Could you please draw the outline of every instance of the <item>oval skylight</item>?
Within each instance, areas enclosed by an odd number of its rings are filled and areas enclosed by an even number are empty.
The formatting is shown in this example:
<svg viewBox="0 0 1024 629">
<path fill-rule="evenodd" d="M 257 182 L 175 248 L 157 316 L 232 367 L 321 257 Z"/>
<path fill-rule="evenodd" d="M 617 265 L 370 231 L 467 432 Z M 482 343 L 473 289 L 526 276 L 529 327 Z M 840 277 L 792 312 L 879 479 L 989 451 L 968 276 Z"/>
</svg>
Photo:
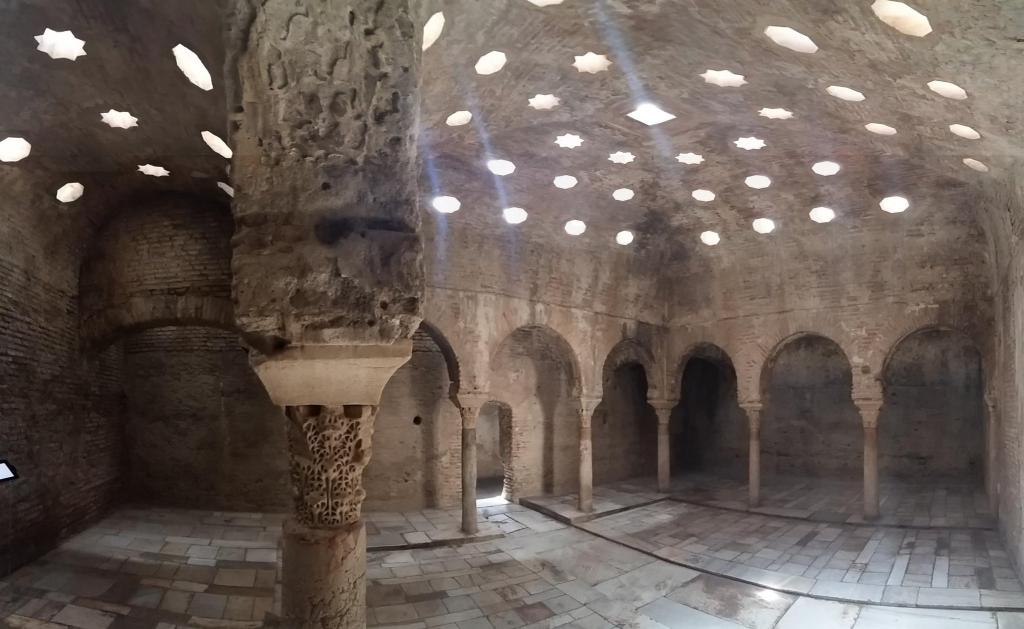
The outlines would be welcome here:
<svg viewBox="0 0 1024 629">
<path fill-rule="evenodd" d="M 529 106 L 537 110 L 549 110 L 557 107 L 560 103 L 560 99 L 552 94 L 538 94 L 528 100 Z"/>
<path fill-rule="evenodd" d="M 508 224 L 512 224 L 514 225 L 523 223 L 528 218 L 528 213 L 523 208 L 517 207 L 510 207 L 504 209 L 502 213 L 504 219 Z"/>
<path fill-rule="evenodd" d="M 685 153 L 681 153 L 676 156 L 677 161 L 684 164 L 693 165 L 701 164 L 704 160 L 702 155 L 690 152 Z"/>
<path fill-rule="evenodd" d="M 953 83 L 938 80 L 934 80 L 927 83 L 927 86 L 934 92 L 944 97 L 956 100 L 963 100 L 968 98 L 968 94 L 964 89 Z"/>
<path fill-rule="evenodd" d="M 642 103 L 633 111 L 626 115 L 631 118 L 649 126 L 653 126 L 676 118 L 675 115 L 665 111 L 652 103 Z"/>
<path fill-rule="evenodd" d="M 793 113 L 790 111 L 783 108 L 763 108 L 758 112 L 760 116 L 772 119 L 789 119 L 793 117 Z"/>
<path fill-rule="evenodd" d="M 980 172 L 989 172 L 989 167 L 981 161 L 971 158 L 965 158 L 962 160 L 965 165 L 974 170 Z"/>
<path fill-rule="evenodd" d="M 891 196 L 883 199 L 879 204 L 882 210 L 888 213 L 901 213 L 905 211 L 909 208 L 909 201 L 905 198 L 901 196 Z"/>
<path fill-rule="evenodd" d="M 565 134 L 557 137 L 555 140 L 555 144 L 562 148 L 566 148 L 570 149 L 578 147 L 582 145 L 583 139 L 579 136 L 575 134 Z"/>
<path fill-rule="evenodd" d="M 586 230 L 586 225 L 582 220 L 573 219 L 566 222 L 564 228 L 567 234 L 574 236 L 582 235 Z"/>
<path fill-rule="evenodd" d="M 634 234 L 630 231 L 624 230 L 617 233 L 615 239 L 618 244 L 624 246 L 631 244 L 634 240 Z"/>
<path fill-rule="evenodd" d="M 172 50 L 178 67 L 189 80 L 195 85 L 206 91 L 211 91 L 213 87 L 211 75 L 199 57 L 193 51 L 181 44 L 177 44 Z"/>
<path fill-rule="evenodd" d="M 510 161 L 502 159 L 492 159 L 487 162 L 487 168 L 492 173 L 499 176 L 506 176 L 512 174 L 516 168 L 514 163 Z"/>
<path fill-rule="evenodd" d="M 217 187 L 227 194 L 230 197 L 234 197 L 234 188 L 225 182 L 217 182 Z"/>
<path fill-rule="evenodd" d="M 830 208 L 826 207 L 815 207 L 808 213 L 811 220 L 817 223 L 827 223 L 832 221 L 836 216 L 835 212 Z"/>
<path fill-rule="evenodd" d="M 594 74 L 605 71 L 609 68 L 612 63 L 605 55 L 588 52 L 583 55 L 575 56 L 573 66 L 581 73 L 589 73 Z"/>
<path fill-rule="evenodd" d="M 74 61 L 79 57 L 87 54 L 84 50 L 85 41 L 75 37 L 71 31 L 54 31 L 46 27 L 43 34 L 34 37 L 38 44 L 37 50 L 42 51 L 53 59 L 65 59 Z"/>
<path fill-rule="evenodd" d="M 771 184 L 771 180 L 769 177 L 762 175 L 755 175 L 749 176 L 745 179 L 745 184 L 749 187 L 755 189 L 763 189 L 768 188 Z"/>
<path fill-rule="evenodd" d="M 629 152 L 618 151 L 609 155 L 608 159 L 614 163 L 621 164 L 627 164 L 633 162 L 636 156 Z"/>
<path fill-rule="evenodd" d="M 624 202 L 633 199 L 636 193 L 631 189 L 627 188 L 621 188 L 616 190 L 611 194 L 615 200 Z"/>
<path fill-rule="evenodd" d="M 456 197 L 450 196 L 437 196 L 433 198 L 432 203 L 433 208 L 440 213 L 447 214 L 453 213 L 457 211 L 461 208 L 461 202 Z"/>
<path fill-rule="evenodd" d="M 832 161 L 822 161 L 815 163 L 812 167 L 812 172 L 821 176 L 832 176 L 836 174 L 841 170 L 841 166 L 837 163 Z"/>
<path fill-rule="evenodd" d="M 962 138 L 974 140 L 980 139 L 981 135 L 978 131 L 968 126 L 960 124 L 953 124 L 949 126 L 949 130 L 954 134 Z"/>
<path fill-rule="evenodd" d="M 165 177 L 170 175 L 170 171 L 161 166 L 149 164 L 142 165 L 138 165 L 137 170 L 146 175 L 156 177 Z"/>
<path fill-rule="evenodd" d="M 527 0 L 531 3 L 537 6 L 542 7 L 557 5 L 561 4 L 565 0 Z"/>
<path fill-rule="evenodd" d="M 886 135 L 888 136 L 897 134 L 897 130 L 891 126 L 879 123 L 869 123 L 865 125 L 865 129 L 873 133 L 880 135 Z"/>
<path fill-rule="evenodd" d="M 570 189 L 576 186 L 578 182 L 576 177 L 569 175 L 560 175 L 554 178 L 553 182 L 555 186 L 561 189 Z"/>
<path fill-rule="evenodd" d="M 505 53 L 498 51 L 491 51 L 480 57 L 475 66 L 475 71 L 481 75 L 491 75 L 501 70 L 506 65 L 507 57 Z"/>
<path fill-rule="evenodd" d="M 767 234 L 772 232 L 775 228 L 775 224 L 771 219 L 765 218 L 757 218 L 752 223 L 752 227 L 754 231 L 760 234 Z"/>
<path fill-rule="evenodd" d="M 842 100 L 853 102 L 865 101 L 865 94 L 847 87 L 833 85 L 826 88 L 827 93 Z"/>
<path fill-rule="evenodd" d="M 436 42 L 442 33 L 445 23 L 445 18 L 443 12 L 436 12 L 428 19 L 423 28 L 423 33 L 422 50 L 426 51 Z"/>
<path fill-rule="evenodd" d="M 112 109 L 101 114 L 101 121 L 111 127 L 116 128 L 127 129 L 138 126 L 138 119 L 126 111 L 119 111 Z"/>
<path fill-rule="evenodd" d="M 709 69 L 700 75 L 708 83 L 723 87 L 738 87 L 746 84 L 745 76 L 736 74 L 728 70 L 715 70 Z"/>
<path fill-rule="evenodd" d="M 691 195 L 695 200 L 702 202 L 708 202 L 713 201 L 716 197 L 715 193 L 709 190 L 703 189 L 697 189 L 692 192 Z"/>
<path fill-rule="evenodd" d="M 227 159 L 231 159 L 233 155 L 232 149 L 218 136 L 208 131 L 202 131 L 201 134 L 202 138 L 209 148 L 219 155 Z"/>
<path fill-rule="evenodd" d="M 770 26 L 765 29 L 764 34 L 776 44 L 794 51 L 808 54 L 817 52 L 818 48 L 812 40 L 807 36 L 789 27 Z"/>
<path fill-rule="evenodd" d="M 923 37 L 933 31 L 928 18 L 905 3 L 891 0 L 876 0 L 872 6 L 872 10 L 880 20 L 904 34 L 919 37 Z"/>
<path fill-rule="evenodd" d="M 750 137 L 741 137 L 734 141 L 734 144 L 738 147 L 745 150 L 758 150 L 766 146 L 765 141 L 752 136 Z"/>
<path fill-rule="evenodd" d="M 720 241 L 720 237 L 718 233 L 713 231 L 705 231 L 700 234 L 700 239 L 703 244 L 710 246 L 718 245 Z"/>
<path fill-rule="evenodd" d="M 461 126 L 469 123 L 472 119 L 472 112 L 465 110 L 460 110 L 449 115 L 446 119 L 446 124 L 449 126 Z"/>
<path fill-rule="evenodd" d="M 81 183 L 75 182 L 67 183 L 57 190 L 56 199 L 63 203 L 69 203 L 77 200 L 84 194 L 84 187 Z"/>
<path fill-rule="evenodd" d="M 10 163 L 20 161 L 29 155 L 31 151 L 31 144 L 23 138 L 17 137 L 8 137 L 0 142 L 0 162 L 5 162 Z"/>
</svg>

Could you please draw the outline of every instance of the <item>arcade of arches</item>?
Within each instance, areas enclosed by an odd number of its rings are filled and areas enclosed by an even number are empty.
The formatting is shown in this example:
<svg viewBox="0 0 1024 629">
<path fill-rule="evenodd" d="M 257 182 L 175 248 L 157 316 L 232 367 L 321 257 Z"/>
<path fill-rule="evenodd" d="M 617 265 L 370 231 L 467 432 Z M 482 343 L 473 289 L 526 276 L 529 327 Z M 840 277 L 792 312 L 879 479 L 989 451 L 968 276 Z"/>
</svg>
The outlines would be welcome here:
<svg viewBox="0 0 1024 629">
<path fill-rule="evenodd" d="M 0 626 L 22 629 L 232 628 L 345 629 L 380 626 L 510 629 L 519 627 L 1024 628 L 1024 248 L 1022 5 L 1016 1 L 898 2 L 619 2 L 612 0 L 222 0 L 25 2 L 0 5 L 0 184 Z"/>
</svg>

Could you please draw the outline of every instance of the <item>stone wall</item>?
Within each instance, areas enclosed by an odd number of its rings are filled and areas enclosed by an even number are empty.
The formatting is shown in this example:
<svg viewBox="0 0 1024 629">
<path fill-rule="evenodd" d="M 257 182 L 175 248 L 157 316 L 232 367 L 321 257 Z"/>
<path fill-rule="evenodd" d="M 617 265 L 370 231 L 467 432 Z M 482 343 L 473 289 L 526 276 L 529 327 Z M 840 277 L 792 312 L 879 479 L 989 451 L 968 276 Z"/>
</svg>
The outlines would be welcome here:
<svg viewBox="0 0 1024 629">
<path fill-rule="evenodd" d="M 77 292 L 81 234 L 88 233 L 78 213 L 55 202 L 40 181 L 34 181 L 12 166 L 0 170 L 4 194 L 0 204 L 0 333 L 0 456 L 15 466 L 21 479 L 0 484 L 0 576 L 51 549 L 59 540 L 100 516 L 117 498 L 123 475 L 121 364 L 118 346 L 99 355 L 87 356 L 79 349 Z"/>
<path fill-rule="evenodd" d="M 691 357 L 686 364 L 679 393 L 680 402 L 672 411 L 670 422 L 671 466 L 673 473 L 689 471 L 711 472 L 733 478 L 745 478 L 747 469 L 748 432 L 746 415 L 738 405 L 735 372 L 720 354 L 709 350 L 701 357 Z"/>
<path fill-rule="evenodd" d="M 127 400 L 127 451 L 130 462 L 129 498 L 149 504 L 236 511 L 286 511 L 291 506 L 285 436 L 285 419 L 280 408 L 273 404 L 249 364 L 248 357 L 236 335 L 217 329 L 201 327 L 158 327 L 128 336 L 124 341 L 125 385 Z"/>
<path fill-rule="evenodd" d="M 593 470 L 593 481 L 595 485 L 614 482 L 642 476 L 653 477 L 657 472 L 657 417 L 654 411 L 647 403 L 647 384 L 643 366 L 635 363 L 627 363 L 616 369 L 610 382 L 605 384 L 603 401 L 598 405 L 592 420 Z"/>
</svg>

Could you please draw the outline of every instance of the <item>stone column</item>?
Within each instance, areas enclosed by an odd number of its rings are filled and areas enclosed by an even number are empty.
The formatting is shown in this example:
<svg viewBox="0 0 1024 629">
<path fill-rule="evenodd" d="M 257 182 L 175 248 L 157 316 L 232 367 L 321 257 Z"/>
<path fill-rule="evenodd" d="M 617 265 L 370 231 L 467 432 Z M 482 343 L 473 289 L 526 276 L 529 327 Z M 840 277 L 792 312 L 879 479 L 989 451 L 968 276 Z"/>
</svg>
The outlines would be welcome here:
<svg viewBox="0 0 1024 629">
<path fill-rule="evenodd" d="M 477 486 L 477 455 L 476 451 L 477 433 L 476 427 L 479 410 L 479 405 L 465 402 L 460 397 L 460 413 L 462 421 L 462 531 L 469 536 L 477 533 L 476 484 Z"/>
<path fill-rule="evenodd" d="M 663 494 L 669 491 L 671 480 L 671 459 L 670 450 L 671 446 L 670 435 L 670 418 L 675 402 L 667 400 L 655 400 L 649 402 L 656 412 L 658 424 L 657 459 L 657 490 Z"/>
<path fill-rule="evenodd" d="M 997 408 L 994 395 L 986 393 L 984 397 L 986 415 L 985 422 L 985 471 L 985 485 L 990 511 L 993 517 L 998 517 L 998 496 L 997 463 L 998 429 L 996 412 Z"/>
<path fill-rule="evenodd" d="M 863 481 L 864 515 L 865 519 L 873 519 L 879 517 L 879 486 L 878 463 L 878 438 L 877 434 L 878 418 L 883 401 L 879 399 L 859 399 L 854 401 L 860 412 L 863 428 Z"/>
<path fill-rule="evenodd" d="M 760 438 L 761 416 L 763 407 L 761 401 L 744 403 L 739 406 L 747 413 L 749 425 L 748 474 L 748 506 L 752 508 L 760 505 L 760 485 L 761 481 L 760 458 Z"/>
<path fill-rule="evenodd" d="M 585 398 L 580 400 L 579 413 L 579 477 L 578 510 L 585 513 L 593 511 L 593 480 L 592 441 L 592 416 L 600 400 Z"/>
</svg>

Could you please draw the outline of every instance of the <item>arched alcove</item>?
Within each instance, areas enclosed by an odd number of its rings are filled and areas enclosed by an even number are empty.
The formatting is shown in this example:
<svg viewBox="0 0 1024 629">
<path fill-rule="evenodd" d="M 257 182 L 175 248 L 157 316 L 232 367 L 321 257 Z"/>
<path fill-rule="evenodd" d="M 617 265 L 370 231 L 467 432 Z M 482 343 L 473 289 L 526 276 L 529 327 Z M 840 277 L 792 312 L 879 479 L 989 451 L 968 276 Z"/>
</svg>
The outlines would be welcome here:
<svg viewBox="0 0 1024 629">
<path fill-rule="evenodd" d="M 372 456 L 364 471 L 363 482 L 367 495 L 364 508 L 369 511 L 402 511 L 456 506 L 460 499 L 461 449 L 461 418 L 458 409 L 450 399 L 451 375 L 449 355 L 435 339 L 440 332 L 429 326 L 421 326 L 413 335 L 413 349 L 411 359 L 396 371 L 384 389 L 375 423 Z"/>
<path fill-rule="evenodd" d="M 489 401 L 481 407 L 477 421 L 477 499 L 482 500 L 510 494 L 513 485 L 512 446 L 512 410 L 508 403 Z"/>
<path fill-rule="evenodd" d="M 643 365 L 631 361 L 618 364 L 611 369 L 603 385 L 603 399 L 596 409 L 592 422 L 593 471 L 594 485 L 610 483 L 642 476 L 654 476 L 657 471 L 657 419 L 653 409 L 647 403 L 648 386 L 646 370 Z"/>
<path fill-rule="evenodd" d="M 746 468 L 747 442 L 747 429 L 745 417 L 737 402 L 737 378 L 731 359 L 720 347 L 703 343 L 684 356 L 680 381 L 679 403 L 673 410 L 670 421 L 671 465 L 673 475 L 696 471 L 733 478 L 741 478 Z"/>
<path fill-rule="evenodd" d="M 879 418 L 879 472 L 885 477 L 905 479 L 943 479 L 981 483 L 984 470 L 984 386 L 980 353 L 972 341 L 957 331 L 933 328 L 917 331 L 905 337 L 892 349 L 883 371 L 884 401 Z"/>
<path fill-rule="evenodd" d="M 503 340 L 491 357 L 490 380 L 493 392 L 500 392 L 510 409 L 513 423 L 511 451 L 512 479 L 510 497 L 515 498 L 544 494 L 560 494 L 575 491 L 578 483 L 579 437 L 578 398 L 578 370 L 575 355 L 565 339 L 549 328 L 538 326 L 517 328 Z"/>
<path fill-rule="evenodd" d="M 859 412 L 852 400 L 852 372 L 848 359 L 839 345 L 826 337 L 812 334 L 793 336 L 781 344 L 766 363 L 762 377 L 762 392 L 764 407 L 761 423 L 761 456 L 762 474 L 806 475 L 858 480 L 862 477 L 863 430 Z"/>
</svg>

